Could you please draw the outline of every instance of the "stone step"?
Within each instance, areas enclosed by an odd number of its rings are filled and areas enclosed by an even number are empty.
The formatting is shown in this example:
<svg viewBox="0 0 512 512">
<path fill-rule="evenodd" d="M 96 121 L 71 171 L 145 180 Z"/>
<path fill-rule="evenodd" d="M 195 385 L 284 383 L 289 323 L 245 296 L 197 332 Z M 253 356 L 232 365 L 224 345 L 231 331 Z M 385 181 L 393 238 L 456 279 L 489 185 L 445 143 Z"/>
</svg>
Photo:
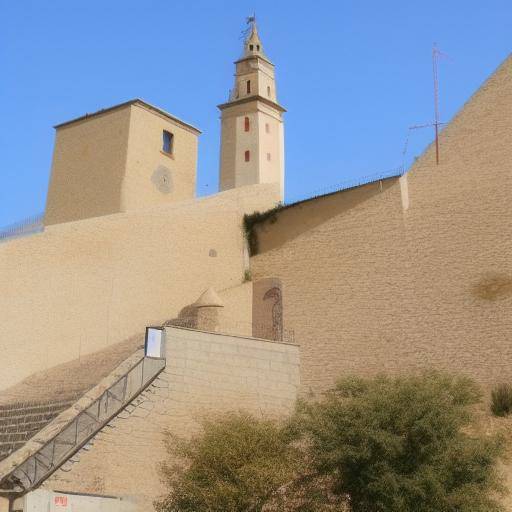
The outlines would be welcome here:
<svg viewBox="0 0 512 512">
<path fill-rule="evenodd" d="M 1 436 L 0 437 L 0 444 L 8 444 L 18 442 L 26 442 L 26 440 L 34 435 L 34 433 L 20 433 L 10 432 L 12 433 L 5 434 Z"/>
<path fill-rule="evenodd" d="M 6 456 L 22 447 L 25 443 L 26 442 L 17 442 L 13 443 L 0 443 L 0 460 L 6 457 Z"/>
<path fill-rule="evenodd" d="M 10 433 L 31 432 L 38 430 L 48 424 L 48 419 L 47 421 L 33 422 L 18 423 L 6 425 L 4 426 L 0 426 L 0 440 L 3 435 Z"/>
<path fill-rule="evenodd" d="M 21 403 L 19 402 L 0 406 L 0 418 L 7 416 L 25 413 L 43 413 L 59 408 L 63 409 L 71 406 L 76 401 L 72 400 L 67 400 L 69 401 L 37 403 Z"/>
<path fill-rule="evenodd" d="M 14 425 L 26 423 L 38 423 L 47 421 L 53 418 L 59 414 L 61 411 L 60 409 L 52 412 L 53 413 L 31 415 L 31 414 L 26 415 L 14 416 L 4 418 L 0 418 L 0 428 L 6 427 L 10 425 Z"/>
<path fill-rule="evenodd" d="M 20 448 L 40 431 L 57 416 L 63 411 L 72 406 L 75 400 L 62 400 L 54 402 L 19 402 L 0 406 L 0 460 L 1 460 Z"/>
<path fill-rule="evenodd" d="M 72 406 L 73 402 L 61 402 L 48 405 L 34 407 L 32 406 L 23 408 L 17 405 L 16 408 L 6 409 L 0 412 L 0 425 L 4 425 L 10 422 L 16 422 L 23 421 L 23 418 L 40 419 L 47 418 L 50 416 L 54 416 L 66 409 Z"/>
</svg>

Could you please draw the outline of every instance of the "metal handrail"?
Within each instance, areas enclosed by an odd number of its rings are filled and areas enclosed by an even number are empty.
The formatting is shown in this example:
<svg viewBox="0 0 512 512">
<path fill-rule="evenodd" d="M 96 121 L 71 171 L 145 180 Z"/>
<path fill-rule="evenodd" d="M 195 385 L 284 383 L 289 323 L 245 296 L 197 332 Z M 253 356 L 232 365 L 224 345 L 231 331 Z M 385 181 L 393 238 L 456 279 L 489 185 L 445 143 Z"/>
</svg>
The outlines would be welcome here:
<svg viewBox="0 0 512 512">
<path fill-rule="evenodd" d="M 148 387 L 165 367 L 165 359 L 159 359 L 142 357 L 123 375 L 117 379 L 84 409 L 68 422 L 64 423 L 57 433 L 47 440 L 36 452 L 31 454 L 0 480 L 0 489 L 21 495 L 36 487 L 64 464 L 81 449 L 103 428 Z M 140 372 L 140 383 L 136 386 L 129 386 L 129 380 L 133 378 L 139 379 Z M 59 447 L 70 447 L 67 449 L 59 449 Z M 116 389 L 121 383 L 121 390 Z M 71 439 L 68 437 L 71 431 Z"/>
</svg>

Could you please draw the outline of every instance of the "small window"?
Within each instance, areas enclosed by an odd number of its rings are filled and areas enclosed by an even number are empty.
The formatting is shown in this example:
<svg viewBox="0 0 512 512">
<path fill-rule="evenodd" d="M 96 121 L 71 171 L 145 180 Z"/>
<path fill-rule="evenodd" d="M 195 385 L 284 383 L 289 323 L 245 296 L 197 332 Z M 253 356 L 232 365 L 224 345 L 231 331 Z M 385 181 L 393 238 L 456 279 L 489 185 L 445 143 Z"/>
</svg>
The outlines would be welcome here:
<svg viewBox="0 0 512 512">
<path fill-rule="evenodd" d="M 250 151 L 248 150 L 246 151 L 245 152 L 245 162 L 249 162 L 250 160 Z"/>
<path fill-rule="evenodd" d="M 247 94 L 250 94 L 251 92 L 251 83 L 249 79 L 246 83 L 246 90 Z"/>
<path fill-rule="evenodd" d="M 270 86 L 267 86 L 267 94 L 269 98 L 271 95 L 271 90 Z"/>
<path fill-rule="evenodd" d="M 251 52 L 252 50 L 253 52 L 254 46 L 252 44 L 249 46 Z"/>
<path fill-rule="evenodd" d="M 267 153 L 267 161 L 271 161 L 271 153 Z"/>
<path fill-rule="evenodd" d="M 173 134 L 165 130 L 163 132 L 163 145 L 162 149 L 164 153 L 172 154 L 173 152 L 173 142 L 174 138 Z"/>
<path fill-rule="evenodd" d="M 265 129 L 266 133 L 270 133 L 270 128 L 269 123 L 266 123 L 265 125 Z"/>
<path fill-rule="evenodd" d="M 245 117 L 244 124 L 244 128 L 245 132 L 248 132 L 250 129 L 250 122 L 249 117 Z"/>
<path fill-rule="evenodd" d="M 257 51 L 260 51 L 260 45 L 257 45 Z"/>
</svg>

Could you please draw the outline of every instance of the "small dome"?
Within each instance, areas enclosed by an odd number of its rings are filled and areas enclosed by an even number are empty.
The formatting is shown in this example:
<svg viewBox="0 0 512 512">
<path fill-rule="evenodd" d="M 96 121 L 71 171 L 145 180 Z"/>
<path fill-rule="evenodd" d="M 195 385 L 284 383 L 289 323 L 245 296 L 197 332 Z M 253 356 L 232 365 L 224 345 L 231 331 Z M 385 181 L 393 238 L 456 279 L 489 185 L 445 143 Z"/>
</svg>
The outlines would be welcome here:
<svg viewBox="0 0 512 512">
<path fill-rule="evenodd" d="M 216 292 L 213 288 L 209 288 L 204 291 L 198 299 L 193 305 L 197 308 L 204 307 L 225 307 L 222 301 Z"/>
</svg>

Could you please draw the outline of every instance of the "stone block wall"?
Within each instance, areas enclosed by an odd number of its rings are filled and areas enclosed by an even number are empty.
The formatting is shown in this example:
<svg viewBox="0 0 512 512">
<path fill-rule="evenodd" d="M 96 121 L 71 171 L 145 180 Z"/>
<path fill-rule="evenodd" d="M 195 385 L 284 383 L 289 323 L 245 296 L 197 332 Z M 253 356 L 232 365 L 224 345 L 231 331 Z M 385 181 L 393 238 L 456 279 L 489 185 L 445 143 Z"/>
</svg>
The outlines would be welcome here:
<svg viewBox="0 0 512 512">
<path fill-rule="evenodd" d="M 66 471 L 57 471 L 44 485 L 45 489 L 104 494 L 127 497 L 139 504 L 139 510 L 145 512 L 152 509 L 150 505 L 164 490 L 159 479 L 158 464 L 165 458 L 164 429 L 180 437 L 186 437 L 198 432 L 200 419 L 206 415 L 230 411 L 246 410 L 259 415 L 277 417 L 287 414 L 293 409 L 299 388 L 299 348 L 295 345 L 170 327 L 166 329 L 167 339 L 167 366 L 143 401 L 130 415 L 122 414 L 97 436 L 90 450 L 80 452 L 79 461 Z"/>
<path fill-rule="evenodd" d="M 512 381 L 512 160 L 512 59 L 508 58 L 442 132 L 440 139 L 440 165 L 436 165 L 434 148 L 430 147 L 403 179 L 394 178 L 343 191 L 294 205 L 280 212 L 275 222 L 262 224 L 258 229 L 260 253 L 250 259 L 253 279 L 276 278 L 282 282 L 284 327 L 293 329 L 301 348 L 303 389 L 319 390 L 331 385 L 338 376 L 349 374 L 371 375 L 434 368 L 471 375 L 488 390 L 498 382 Z"/>
</svg>

